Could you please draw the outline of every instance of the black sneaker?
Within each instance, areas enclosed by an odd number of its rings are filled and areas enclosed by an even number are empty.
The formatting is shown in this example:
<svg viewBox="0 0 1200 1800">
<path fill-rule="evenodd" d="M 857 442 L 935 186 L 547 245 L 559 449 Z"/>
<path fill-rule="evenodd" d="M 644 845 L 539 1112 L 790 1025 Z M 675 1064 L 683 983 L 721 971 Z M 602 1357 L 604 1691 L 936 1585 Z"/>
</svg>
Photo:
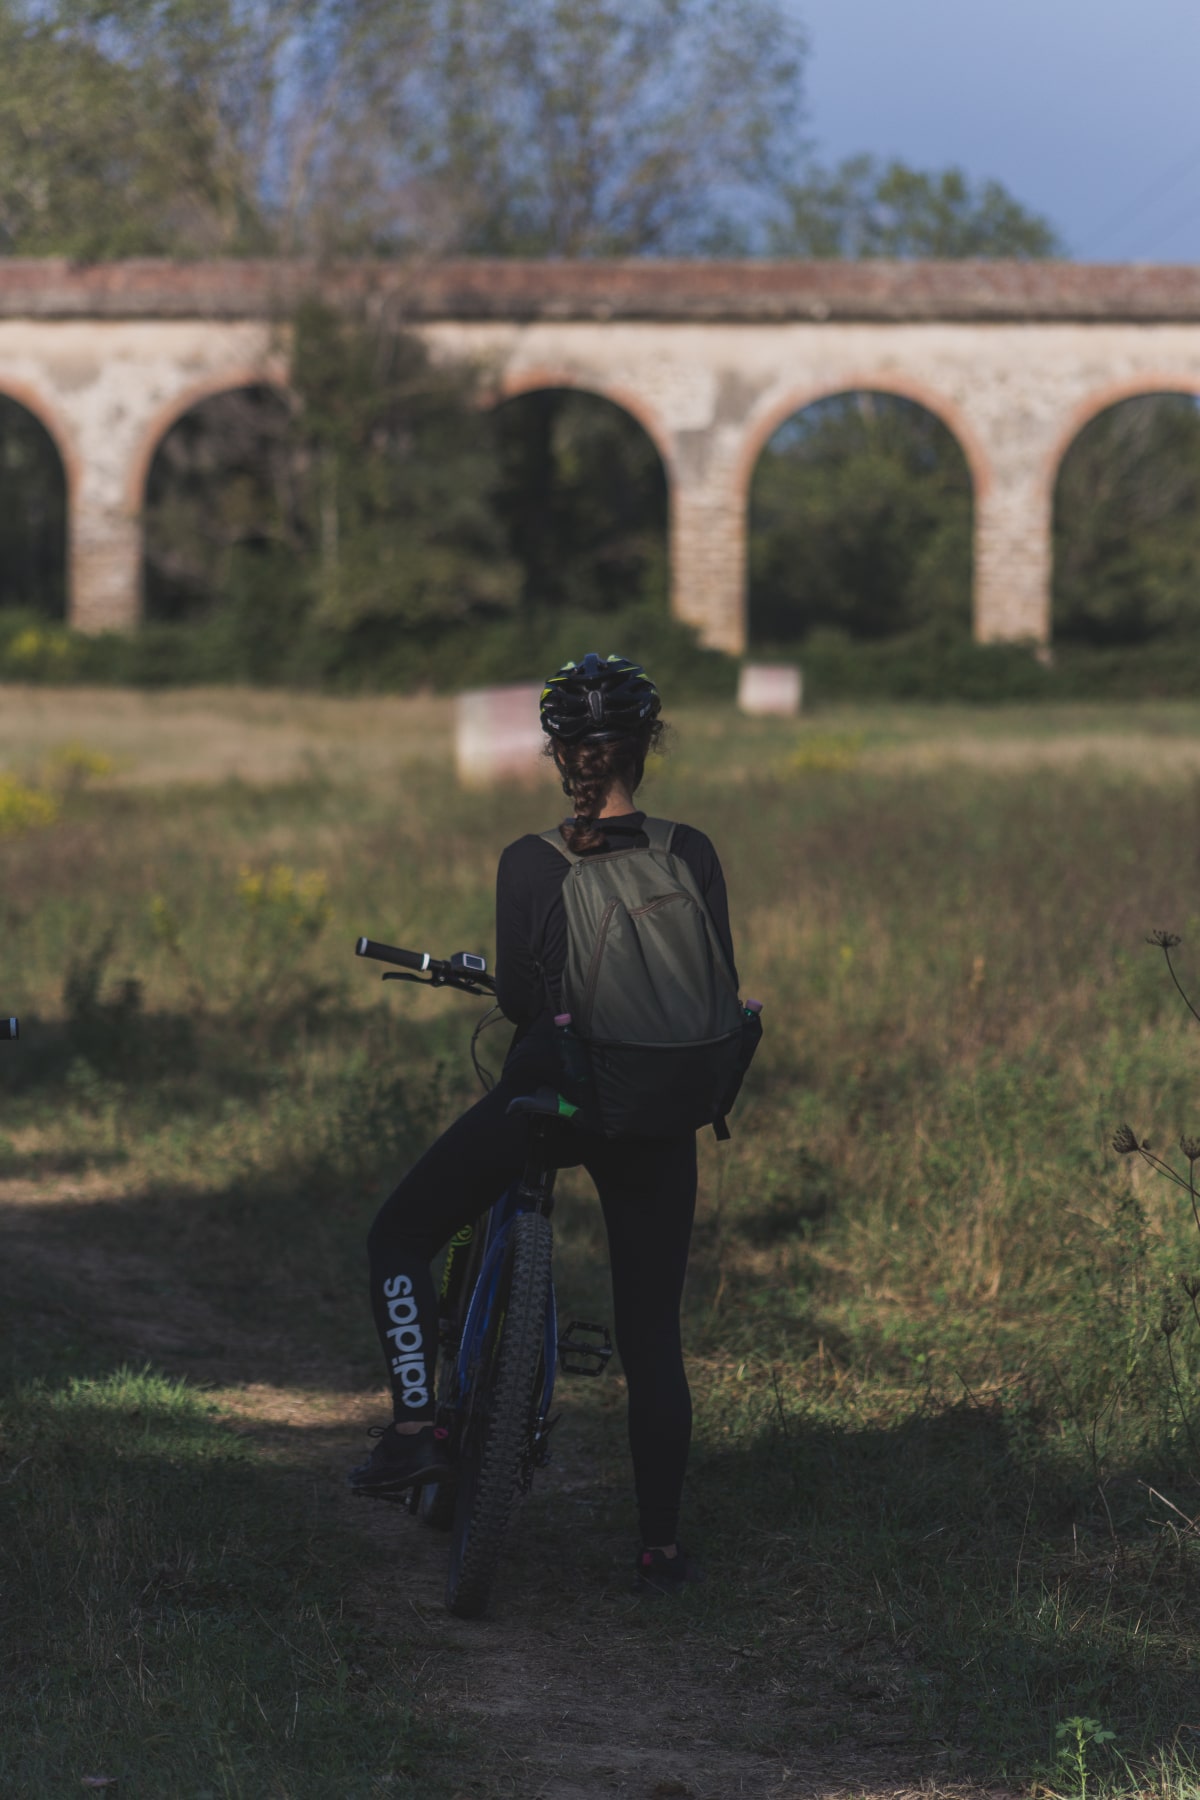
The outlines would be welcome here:
<svg viewBox="0 0 1200 1800">
<path fill-rule="evenodd" d="M 678 1596 L 687 1586 L 703 1582 L 705 1578 L 701 1568 L 682 1546 L 678 1544 L 675 1557 L 668 1557 L 663 1550 L 642 1548 L 637 1557 L 632 1588 L 635 1593 L 659 1597 Z"/>
<path fill-rule="evenodd" d="M 433 1481 L 443 1481 L 450 1475 L 451 1467 L 446 1448 L 447 1431 L 429 1424 L 416 1433 L 399 1434 L 390 1426 L 370 1428 L 368 1435 L 378 1440 L 367 1461 L 351 1471 L 347 1481 L 353 1492 L 370 1497 L 397 1498 L 411 1487 Z"/>
</svg>

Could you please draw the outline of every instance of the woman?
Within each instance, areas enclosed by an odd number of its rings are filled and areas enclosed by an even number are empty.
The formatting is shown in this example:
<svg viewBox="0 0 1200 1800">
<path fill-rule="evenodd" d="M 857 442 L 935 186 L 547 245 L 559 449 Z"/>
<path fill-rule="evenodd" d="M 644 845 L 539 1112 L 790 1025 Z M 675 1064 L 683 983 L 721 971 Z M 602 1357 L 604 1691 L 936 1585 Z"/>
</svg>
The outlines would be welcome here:
<svg viewBox="0 0 1200 1800">
<path fill-rule="evenodd" d="M 373 1312 L 393 1379 L 395 1422 L 379 1430 L 371 1457 L 349 1477 L 356 1492 L 386 1497 L 447 1473 L 447 1454 L 435 1428 L 432 1381 L 438 1314 L 429 1263 L 455 1232 L 487 1209 L 523 1167 L 526 1123 L 504 1115 L 512 1098 L 561 1081 L 553 1020 L 567 952 L 567 927 L 561 889 L 569 865 L 554 845 L 528 834 L 501 855 L 497 886 L 497 1000 L 516 1030 L 499 1082 L 427 1151 L 386 1201 L 372 1227 L 368 1244 Z M 609 1240 L 616 1341 L 627 1381 L 629 1430 L 641 1533 L 633 1586 L 641 1592 L 674 1593 L 701 1574 L 677 1540 L 677 1523 L 691 1430 L 691 1403 L 682 1357 L 679 1314 L 696 1194 L 696 1133 L 633 1142 L 576 1132 L 571 1160 L 584 1165 L 597 1187 Z M 648 843 L 633 797 L 662 732 L 658 691 L 640 667 L 624 659 L 591 654 L 551 676 L 542 694 L 541 721 L 575 815 L 559 827 L 566 848 L 583 857 Z M 714 848 L 701 832 L 679 824 L 670 847 L 694 876 L 732 971 L 734 963 L 724 879 Z"/>
</svg>

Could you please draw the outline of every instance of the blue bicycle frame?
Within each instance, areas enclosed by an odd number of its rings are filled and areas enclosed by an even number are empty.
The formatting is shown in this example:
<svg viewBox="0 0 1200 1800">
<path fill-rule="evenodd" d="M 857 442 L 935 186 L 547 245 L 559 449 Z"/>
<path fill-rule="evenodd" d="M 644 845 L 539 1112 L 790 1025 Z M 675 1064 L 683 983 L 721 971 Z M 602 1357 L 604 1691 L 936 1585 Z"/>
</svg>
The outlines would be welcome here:
<svg viewBox="0 0 1200 1800">
<path fill-rule="evenodd" d="M 512 1184 L 490 1210 L 486 1219 L 482 1265 L 468 1304 L 457 1359 L 456 1402 L 472 1390 L 478 1370 L 481 1351 L 487 1335 L 513 1221 L 521 1213 L 531 1209 L 521 1204 L 521 1183 L 520 1179 Z M 554 1288 L 551 1281 L 544 1332 L 544 1355 L 545 1377 L 540 1406 L 539 1425 L 544 1426 L 552 1403 L 558 1354 L 557 1312 Z"/>
</svg>

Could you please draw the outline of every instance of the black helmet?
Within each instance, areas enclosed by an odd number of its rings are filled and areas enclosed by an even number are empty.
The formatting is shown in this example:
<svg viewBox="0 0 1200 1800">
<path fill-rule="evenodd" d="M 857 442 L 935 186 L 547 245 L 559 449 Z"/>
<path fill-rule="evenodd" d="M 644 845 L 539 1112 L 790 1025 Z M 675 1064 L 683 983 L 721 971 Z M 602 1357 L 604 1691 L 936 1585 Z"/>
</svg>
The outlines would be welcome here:
<svg viewBox="0 0 1200 1800">
<path fill-rule="evenodd" d="M 569 662 L 548 679 L 541 695 L 540 716 L 543 731 L 552 738 L 570 742 L 604 742 L 634 735 L 641 727 L 656 718 L 662 707 L 657 689 L 640 666 L 614 654 L 604 659 L 590 651 L 579 663 Z"/>
</svg>

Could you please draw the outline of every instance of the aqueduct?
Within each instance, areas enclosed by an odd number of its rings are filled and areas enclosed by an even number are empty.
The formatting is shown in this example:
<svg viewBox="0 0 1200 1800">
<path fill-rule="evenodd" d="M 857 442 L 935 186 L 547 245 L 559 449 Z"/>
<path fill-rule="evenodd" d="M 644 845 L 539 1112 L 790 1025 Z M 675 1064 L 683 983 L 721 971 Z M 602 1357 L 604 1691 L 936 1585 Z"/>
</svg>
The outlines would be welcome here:
<svg viewBox="0 0 1200 1800">
<path fill-rule="evenodd" d="M 287 317 L 306 292 L 390 307 L 444 355 L 479 358 L 498 396 L 570 385 L 622 404 L 648 431 L 664 460 L 670 489 L 672 606 L 710 643 L 736 653 L 744 647 L 747 492 L 756 459 L 776 427 L 808 403 L 863 388 L 911 397 L 940 417 L 960 441 L 975 484 L 974 630 L 981 641 L 1050 639 L 1051 514 L 1055 476 L 1066 446 L 1089 419 L 1122 397 L 1162 391 L 1200 393 L 1200 268 L 1020 263 L 457 262 L 315 266 L 296 262 L 176 263 L 145 261 L 78 267 L 60 261 L 0 260 L 0 391 L 29 408 L 54 439 L 66 469 L 69 510 L 69 619 L 82 630 L 133 627 L 141 614 L 141 508 L 149 464 L 166 431 L 196 401 L 243 385 L 287 382 Z"/>
</svg>

